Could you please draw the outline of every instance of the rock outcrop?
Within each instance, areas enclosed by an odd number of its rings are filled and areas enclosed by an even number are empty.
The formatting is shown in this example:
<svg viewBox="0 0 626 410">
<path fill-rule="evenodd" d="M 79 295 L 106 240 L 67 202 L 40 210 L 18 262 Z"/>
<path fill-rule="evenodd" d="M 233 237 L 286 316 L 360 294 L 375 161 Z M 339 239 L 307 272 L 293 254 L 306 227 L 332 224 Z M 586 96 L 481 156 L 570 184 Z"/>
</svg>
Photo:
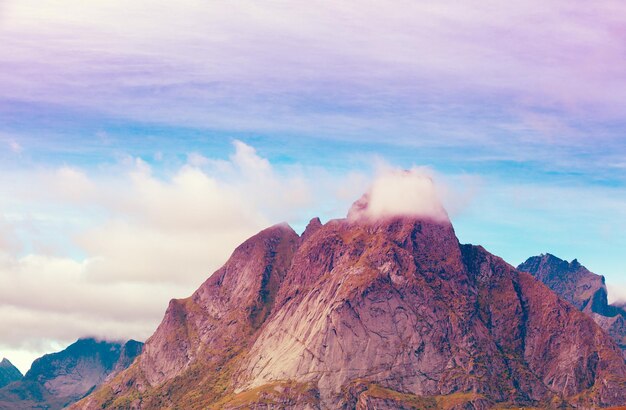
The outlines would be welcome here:
<svg viewBox="0 0 626 410">
<path fill-rule="evenodd" d="M 21 372 L 7 359 L 3 357 L 3 359 L 0 363 L 0 388 L 1 388 L 13 382 L 21 380 L 23 376 Z"/>
<path fill-rule="evenodd" d="M 484 409 L 496 406 L 574 406 L 585 408 L 626 404 L 626 366 L 617 345 L 594 321 L 529 274 L 521 272 L 479 246 L 459 244 L 451 223 L 401 215 L 377 220 L 359 218 L 360 212 L 369 205 L 364 197 L 348 219 L 334 220 L 323 225 L 314 219 L 301 237 L 285 225 L 274 226 L 252 237 L 235 250 L 229 261 L 187 299 L 171 301 L 164 319 L 136 362 L 72 408 L 187 408 L 301 408 L 388 409 L 415 408 Z"/>
<path fill-rule="evenodd" d="M 518 270 L 528 272 L 541 281 L 565 300 L 571 303 L 577 308 L 587 314 L 616 340 L 623 352 L 624 358 L 626 358 L 626 309 L 620 304 L 609 305 L 608 300 L 608 295 L 604 277 L 591 272 L 579 263 L 575 258 L 571 263 L 550 254 L 545 254 L 529 258 L 518 266 Z"/>
<path fill-rule="evenodd" d="M 142 343 L 131 340 L 123 344 L 100 341 L 93 339 L 81 339 L 60 352 L 46 355 L 34 361 L 30 369 L 22 379 L 0 389 L 0 409 L 33 409 L 37 408 L 60 409 L 82 398 L 111 377 L 128 367 L 141 352 L 142 348 Z"/>
</svg>

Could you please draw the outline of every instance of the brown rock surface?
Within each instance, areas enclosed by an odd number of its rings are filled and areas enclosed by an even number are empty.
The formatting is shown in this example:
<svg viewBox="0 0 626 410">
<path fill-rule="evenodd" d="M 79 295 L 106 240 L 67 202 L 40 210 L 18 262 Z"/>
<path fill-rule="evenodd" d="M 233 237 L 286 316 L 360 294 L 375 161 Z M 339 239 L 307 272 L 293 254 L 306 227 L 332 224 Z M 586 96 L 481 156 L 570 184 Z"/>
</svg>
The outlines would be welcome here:
<svg viewBox="0 0 626 410">
<path fill-rule="evenodd" d="M 164 319 L 137 362 L 79 404 L 75 408 L 345 408 L 489 408 L 495 404 L 515 406 L 542 406 L 568 404 L 583 408 L 626 404 L 626 367 L 616 344 L 590 319 L 527 273 L 520 272 L 480 247 L 459 244 L 451 224 L 401 216 L 376 222 L 354 218 L 319 224 L 314 220 L 301 239 L 284 224 L 262 231 L 236 249 L 229 261 L 188 299 L 171 301 Z M 356 205 L 368 206 L 366 199 Z"/>
</svg>

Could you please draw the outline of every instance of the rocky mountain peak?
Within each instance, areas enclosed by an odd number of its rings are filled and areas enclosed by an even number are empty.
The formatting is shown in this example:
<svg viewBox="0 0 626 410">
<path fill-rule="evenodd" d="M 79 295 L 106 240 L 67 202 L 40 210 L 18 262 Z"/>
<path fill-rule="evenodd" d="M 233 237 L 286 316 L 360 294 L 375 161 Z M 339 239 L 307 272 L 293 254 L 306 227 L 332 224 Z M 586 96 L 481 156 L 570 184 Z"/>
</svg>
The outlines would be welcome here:
<svg viewBox="0 0 626 410">
<path fill-rule="evenodd" d="M 319 229 L 322 225 L 321 221 L 320 221 L 319 217 L 315 217 L 310 220 L 301 236 L 301 241 L 303 241 L 307 239 Z"/>
<path fill-rule="evenodd" d="M 613 337 L 622 349 L 626 359 L 626 309 L 618 304 L 609 305 L 606 285 L 604 276 L 598 275 L 590 271 L 578 262 L 577 258 L 569 262 L 550 254 L 541 255 L 529 258 L 523 263 L 518 266 L 519 270 L 528 272 L 541 281 L 560 296 L 587 314 L 599 325 Z"/>
<path fill-rule="evenodd" d="M 278 292 L 290 266 L 292 258 L 301 240 L 296 232 L 287 224 L 278 224 L 264 230 L 250 238 L 236 248 L 225 265 L 208 278 L 191 297 L 184 299 L 175 299 L 171 301 L 163 320 L 152 337 L 147 341 L 138 366 L 149 384 L 155 385 L 180 373 L 199 360 L 209 367 L 222 367 L 223 355 L 207 354 L 204 347 L 211 346 L 212 350 L 236 351 L 266 319 L 271 312 Z"/>
<path fill-rule="evenodd" d="M 390 187 L 385 179 L 357 201 L 346 218 L 322 223 L 314 217 L 301 237 L 286 226 L 270 227 L 242 243 L 222 267 L 188 298 L 171 301 L 163 320 L 134 364 L 74 408 L 97 408 L 127 405 L 131 408 L 339 408 L 464 408 L 485 409 L 500 403 L 505 407 L 602 406 L 626 403 L 626 365 L 616 344 L 596 323 L 525 272 L 517 270 L 481 247 L 460 244 L 447 217 L 442 220 L 440 203 L 433 200 L 432 182 L 408 173 L 400 178 L 403 182 Z M 409 193 L 401 207 L 390 201 L 389 189 Z"/>
<path fill-rule="evenodd" d="M 11 383 L 19 380 L 23 377 L 21 372 L 7 359 L 4 357 L 0 363 L 0 388 L 1 388 Z"/>
<path fill-rule="evenodd" d="M 607 290 L 603 276 L 592 273 L 575 259 L 568 262 L 548 253 L 528 258 L 524 263 L 518 265 L 519 270 L 528 272 L 541 281 L 565 299 L 576 306 L 580 310 L 609 315 L 608 308 Z"/>
<path fill-rule="evenodd" d="M 0 409 L 25 409 L 36 408 L 61 409 L 81 398 L 114 375 L 127 368 L 141 352 L 143 343 L 131 340 L 125 343 L 110 342 L 93 338 L 81 338 L 62 351 L 45 355 L 35 360 L 26 375 L 17 382 L 6 386 L 0 390 Z"/>
<path fill-rule="evenodd" d="M 8 368 L 13 367 L 12 363 L 7 359 L 5 358 L 3 358 L 1 362 L 0 360 L 0 368 Z"/>
</svg>

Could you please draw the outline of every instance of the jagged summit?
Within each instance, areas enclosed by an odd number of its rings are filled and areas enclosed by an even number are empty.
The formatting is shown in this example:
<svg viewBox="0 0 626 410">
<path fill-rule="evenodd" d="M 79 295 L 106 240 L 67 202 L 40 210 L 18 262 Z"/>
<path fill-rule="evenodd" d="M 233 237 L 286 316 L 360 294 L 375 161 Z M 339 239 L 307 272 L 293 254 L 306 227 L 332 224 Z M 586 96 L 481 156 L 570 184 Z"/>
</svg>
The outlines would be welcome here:
<svg viewBox="0 0 626 410">
<path fill-rule="evenodd" d="M 0 388 L 1 388 L 9 384 L 19 380 L 23 377 L 21 372 L 7 359 L 4 357 L 0 363 Z"/>
<path fill-rule="evenodd" d="M 523 263 L 519 265 L 518 269 L 530 273 L 579 309 L 585 311 L 598 313 L 608 316 L 614 316 L 608 310 L 607 290 L 604 277 L 593 273 L 583 266 L 575 259 L 570 262 L 561 259 L 551 254 L 547 253 L 539 256 L 530 257 Z"/>
<path fill-rule="evenodd" d="M 60 352 L 45 355 L 35 360 L 30 369 L 23 378 L 20 376 L 18 380 L 0 389 L 0 409 L 13 409 L 18 410 L 44 408 L 51 410 L 64 408 L 70 404 L 80 399 L 111 377 L 128 367 L 137 356 L 141 353 L 142 343 L 132 340 L 123 343 L 109 342 L 92 338 L 81 338 Z M 0 375 L 2 370 L 0 365 Z"/>
<path fill-rule="evenodd" d="M 0 360 L 0 367 L 5 368 L 11 367 L 13 366 L 11 362 L 6 358 L 3 358 L 1 362 Z"/>
<path fill-rule="evenodd" d="M 626 359 L 626 309 L 618 304 L 609 305 L 608 300 L 608 295 L 604 277 L 591 272 L 575 259 L 569 262 L 550 254 L 543 254 L 538 256 L 531 257 L 517 267 L 520 270 L 528 272 L 544 283 L 551 289 L 580 310 L 585 312 L 613 337 L 623 350 L 624 355 Z"/>
<path fill-rule="evenodd" d="M 318 229 L 322 227 L 322 225 L 321 220 L 317 217 L 313 217 L 309 222 L 306 227 L 301 236 L 301 240 L 303 241 L 305 240 L 318 230 Z"/>
<path fill-rule="evenodd" d="M 73 408 L 253 408 L 257 407 L 296 408 L 386 409 L 405 408 L 472 408 L 575 405 L 597 407 L 626 403 L 626 365 L 616 344 L 595 322 L 527 273 L 519 271 L 479 246 L 460 245 L 451 224 L 419 214 L 367 219 L 373 191 L 356 203 L 349 217 L 323 223 L 314 217 L 300 238 L 291 228 L 279 225 L 263 230 L 236 248 L 229 260 L 188 298 L 171 301 L 164 318 L 135 363 Z"/>
</svg>

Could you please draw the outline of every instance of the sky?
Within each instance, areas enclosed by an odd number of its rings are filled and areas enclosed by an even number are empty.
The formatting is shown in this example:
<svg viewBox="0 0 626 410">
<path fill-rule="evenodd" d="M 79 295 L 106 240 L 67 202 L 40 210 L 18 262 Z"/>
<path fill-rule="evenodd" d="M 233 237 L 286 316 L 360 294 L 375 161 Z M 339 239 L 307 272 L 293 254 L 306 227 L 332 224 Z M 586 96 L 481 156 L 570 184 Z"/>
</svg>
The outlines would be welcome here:
<svg viewBox="0 0 626 410">
<path fill-rule="evenodd" d="M 0 352 L 25 372 L 36 356 L 63 348 L 81 336 L 145 340 L 156 328 L 170 299 L 189 296 L 227 258 L 237 244 L 264 227 L 286 220 L 299 232 L 314 215 L 326 220 L 345 216 L 352 202 L 389 170 L 418 169 L 432 177 L 461 242 L 480 244 L 515 266 L 533 255 L 549 252 L 569 261 L 576 258 L 591 270 L 606 277 L 610 300 L 626 299 L 626 269 L 622 260 L 626 243 L 626 6 L 621 0 L 590 4 L 567 0 L 510 2 L 482 1 L 393 1 L 228 2 L 189 0 L 163 1 L 0 0 L 0 329 Z"/>
</svg>

